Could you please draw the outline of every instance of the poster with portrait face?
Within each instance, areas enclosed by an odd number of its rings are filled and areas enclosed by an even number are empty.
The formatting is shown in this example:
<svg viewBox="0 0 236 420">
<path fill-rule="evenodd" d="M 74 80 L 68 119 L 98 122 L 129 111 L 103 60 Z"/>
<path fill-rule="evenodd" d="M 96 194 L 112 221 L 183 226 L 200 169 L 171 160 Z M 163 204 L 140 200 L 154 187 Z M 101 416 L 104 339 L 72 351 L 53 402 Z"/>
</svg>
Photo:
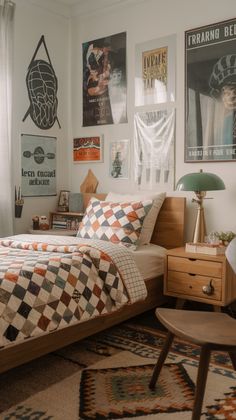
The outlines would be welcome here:
<svg viewBox="0 0 236 420">
<path fill-rule="evenodd" d="M 125 123 L 127 122 L 126 73 L 126 33 L 124 32 L 84 43 L 82 44 L 83 56 L 83 126 L 92 126 Z"/>
<path fill-rule="evenodd" d="M 185 162 L 231 161 L 236 159 L 236 19 L 229 20 L 190 30 L 185 32 L 185 151 Z"/>
<path fill-rule="evenodd" d="M 24 197 L 37 196 L 47 196 L 56 195 L 56 137 L 50 137 L 34 135 L 22 134 L 21 137 L 21 182 L 22 194 Z"/>
</svg>

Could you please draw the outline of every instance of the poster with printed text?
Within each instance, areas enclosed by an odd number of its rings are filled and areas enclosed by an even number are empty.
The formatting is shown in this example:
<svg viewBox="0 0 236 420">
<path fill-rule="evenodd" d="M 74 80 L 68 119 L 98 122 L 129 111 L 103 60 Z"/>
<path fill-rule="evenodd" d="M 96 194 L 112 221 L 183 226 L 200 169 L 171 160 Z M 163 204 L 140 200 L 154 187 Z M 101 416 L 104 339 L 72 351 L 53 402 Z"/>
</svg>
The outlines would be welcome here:
<svg viewBox="0 0 236 420">
<path fill-rule="evenodd" d="M 21 136 L 21 182 L 22 194 L 24 197 L 37 196 L 49 196 L 56 195 L 56 138 L 51 137 L 23 134 Z"/>
<path fill-rule="evenodd" d="M 101 135 L 96 137 L 85 137 L 77 138 L 73 139 L 73 161 L 76 162 L 85 163 L 98 162 L 102 162 L 102 139 Z"/>
<path fill-rule="evenodd" d="M 87 42 L 82 43 L 83 61 L 83 127 L 92 126 L 125 123 L 127 122 L 126 63 L 126 32 L 122 32 L 117 34 Z"/>
<path fill-rule="evenodd" d="M 236 19 L 233 19 L 221 22 L 186 31 L 185 36 L 185 153 L 185 162 L 198 162 L 231 161 L 236 159 Z"/>
<path fill-rule="evenodd" d="M 171 36 L 157 39 L 136 45 L 135 80 L 135 107 L 141 106 L 166 103 L 175 101 L 175 57 L 176 39 L 174 35 Z"/>
</svg>

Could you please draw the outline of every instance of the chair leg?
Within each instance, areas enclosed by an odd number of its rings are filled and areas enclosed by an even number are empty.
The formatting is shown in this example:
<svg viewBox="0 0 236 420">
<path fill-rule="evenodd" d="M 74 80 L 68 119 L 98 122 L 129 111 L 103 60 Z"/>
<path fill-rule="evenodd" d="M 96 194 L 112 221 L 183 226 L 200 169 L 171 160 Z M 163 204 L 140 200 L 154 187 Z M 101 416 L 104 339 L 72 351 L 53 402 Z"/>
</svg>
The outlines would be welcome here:
<svg viewBox="0 0 236 420">
<path fill-rule="evenodd" d="M 235 371 L 236 369 L 236 353 L 232 352 L 229 352 L 229 354 L 233 367 Z"/>
<path fill-rule="evenodd" d="M 204 346 L 202 346 L 200 355 L 200 359 L 198 369 L 197 379 L 195 393 L 195 397 L 193 410 L 192 415 L 192 420 L 199 420 L 201 415 L 203 399 L 204 397 L 206 383 L 208 372 L 209 363 L 210 359 L 211 351 L 208 347 Z"/>
<path fill-rule="evenodd" d="M 150 389 L 154 389 L 159 375 L 162 367 L 164 363 L 171 345 L 175 335 L 170 332 L 168 332 L 167 337 L 155 367 L 153 373 L 149 386 Z"/>
</svg>

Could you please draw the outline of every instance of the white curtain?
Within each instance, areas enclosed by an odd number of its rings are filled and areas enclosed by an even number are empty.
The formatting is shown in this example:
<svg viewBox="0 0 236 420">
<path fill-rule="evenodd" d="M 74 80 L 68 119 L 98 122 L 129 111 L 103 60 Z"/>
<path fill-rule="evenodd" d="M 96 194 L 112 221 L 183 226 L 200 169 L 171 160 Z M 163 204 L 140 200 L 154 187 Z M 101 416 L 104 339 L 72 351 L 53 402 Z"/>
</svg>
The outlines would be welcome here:
<svg viewBox="0 0 236 420">
<path fill-rule="evenodd" d="M 12 153 L 11 134 L 12 102 L 12 54 L 13 32 L 14 5 L 11 1 L 5 0 L 0 0 L 0 236 L 6 236 L 13 233 L 13 195 L 11 153 Z"/>
</svg>

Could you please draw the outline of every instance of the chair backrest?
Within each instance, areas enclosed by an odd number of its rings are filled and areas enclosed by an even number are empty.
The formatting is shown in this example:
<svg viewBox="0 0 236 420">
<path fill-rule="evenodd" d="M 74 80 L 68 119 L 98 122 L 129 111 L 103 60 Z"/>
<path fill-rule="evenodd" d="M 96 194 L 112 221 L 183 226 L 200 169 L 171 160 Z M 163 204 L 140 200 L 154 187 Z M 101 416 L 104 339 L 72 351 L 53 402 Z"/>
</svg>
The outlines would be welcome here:
<svg viewBox="0 0 236 420">
<path fill-rule="evenodd" d="M 234 272 L 236 273 L 236 238 L 234 238 L 229 244 L 226 249 L 226 250 L 225 254 L 228 261 Z"/>
</svg>

